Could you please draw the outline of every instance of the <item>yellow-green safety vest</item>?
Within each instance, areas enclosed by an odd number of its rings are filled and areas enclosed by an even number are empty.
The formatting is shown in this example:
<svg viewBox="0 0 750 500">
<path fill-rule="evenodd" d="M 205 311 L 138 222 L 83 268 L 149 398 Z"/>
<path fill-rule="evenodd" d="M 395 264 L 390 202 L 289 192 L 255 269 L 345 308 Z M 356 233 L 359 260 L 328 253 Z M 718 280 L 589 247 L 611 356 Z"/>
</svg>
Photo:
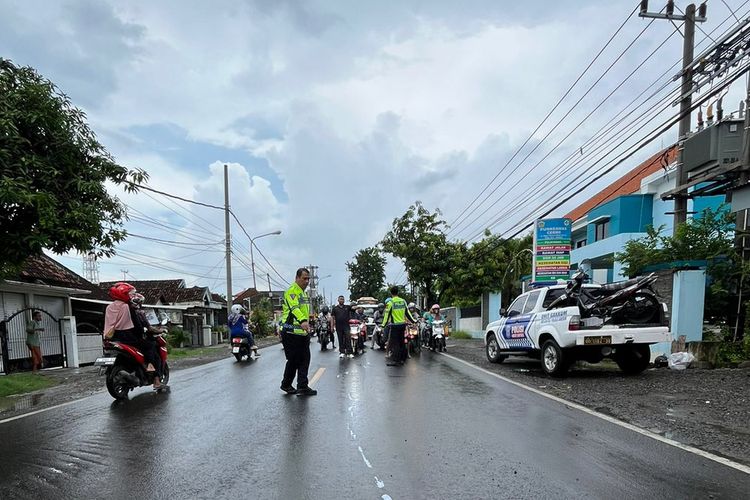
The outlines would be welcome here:
<svg viewBox="0 0 750 500">
<path fill-rule="evenodd" d="M 299 335 L 308 335 L 300 326 L 304 321 L 309 321 L 309 300 L 307 295 L 295 281 L 287 290 L 284 294 L 284 301 L 282 305 L 282 321 L 286 324 L 292 325 L 294 328 L 293 333 Z"/>
<path fill-rule="evenodd" d="M 407 317 L 414 323 L 416 320 L 408 309 L 407 302 L 403 299 L 395 295 L 387 305 L 384 314 L 384 318 L 382 324 L 383 327 L 390 323 L 395 324 L 404 324 Z"/>
</svg>

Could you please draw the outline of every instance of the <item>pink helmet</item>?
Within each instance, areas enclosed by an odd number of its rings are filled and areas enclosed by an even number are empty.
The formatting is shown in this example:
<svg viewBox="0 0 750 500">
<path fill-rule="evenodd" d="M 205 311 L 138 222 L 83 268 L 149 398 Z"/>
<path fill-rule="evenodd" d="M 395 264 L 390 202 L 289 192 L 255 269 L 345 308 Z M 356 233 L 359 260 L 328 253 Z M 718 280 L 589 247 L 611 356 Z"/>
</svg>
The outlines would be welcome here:
<svg viewBox="0 0 750 500">
<path fill-rule="evenodd" d="M 440 309 L 440 305 L 436 303 L 431 306 L 430 310 Z"/>
</svg>

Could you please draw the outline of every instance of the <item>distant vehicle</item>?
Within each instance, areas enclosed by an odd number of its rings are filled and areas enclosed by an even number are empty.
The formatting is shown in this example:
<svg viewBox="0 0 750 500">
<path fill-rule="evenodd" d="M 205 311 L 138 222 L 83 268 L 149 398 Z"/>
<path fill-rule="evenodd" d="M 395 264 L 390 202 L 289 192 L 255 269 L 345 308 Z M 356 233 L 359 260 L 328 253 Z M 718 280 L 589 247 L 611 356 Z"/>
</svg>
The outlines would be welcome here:
<svg viewBox="0 0 750 500">
<path fill-rule="evenodd" d="M 364 316 L 368 319 L 366 321 L 367 331 L 367 337 L 371 339 L 375 328 L 374 317 L 378 307 L 378 300 L 372 297 L 361 297 L 356 300 L 356 306 L 353 304 L 354 307 L 362 307 Z"/>
<path fill-rule="evenodd" d="M 567 285 L 556 285 L 527 292 L 519 296 L 507 309 L 501 309 L 501 319 L 488 324 L 484 336 L 487 360 L 494 363 L 502 363 L 509 355 L 540 356 L 542 368 L 551 376 L 562 377 L 577 359 L 596 364 L 606 357 L 613 359 L 624 373 L 637 375 L 647 368 L 650 361 L 650 344 L 669 342 L 672 338 L 668 325 L 666 304 L 660 303 L 660 314 L 656 323 L 644 324 L 606 324 L 603 319 L 595 317 L 581 318 L 581 310 L 578 305 L 550 309 L 550 305 L 560 303 L 558 299 L 566 293 Z M 594 295 L 600 285 L 582 285 Z"/>
</svg>

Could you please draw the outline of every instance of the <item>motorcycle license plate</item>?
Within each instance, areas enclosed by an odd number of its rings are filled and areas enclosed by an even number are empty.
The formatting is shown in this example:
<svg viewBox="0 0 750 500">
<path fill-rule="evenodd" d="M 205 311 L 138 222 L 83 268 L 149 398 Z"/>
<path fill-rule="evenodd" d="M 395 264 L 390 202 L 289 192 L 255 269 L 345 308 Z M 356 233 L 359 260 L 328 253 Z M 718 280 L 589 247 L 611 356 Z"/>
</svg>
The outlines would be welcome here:
<svg viewBox="0 0 750 500">
<path fill-rule="evenodd" d="M 238 347 L 233 347 L 232 349 L 232 353 L 238 353 L 240 352 L 240 348 Z"/>
<path fill-rule="evenodd" d="M 584 345 L 604 345 L 612 343 L 612 336 L 593 336 L 589 337 L 584 337 Z"/>
</svg>

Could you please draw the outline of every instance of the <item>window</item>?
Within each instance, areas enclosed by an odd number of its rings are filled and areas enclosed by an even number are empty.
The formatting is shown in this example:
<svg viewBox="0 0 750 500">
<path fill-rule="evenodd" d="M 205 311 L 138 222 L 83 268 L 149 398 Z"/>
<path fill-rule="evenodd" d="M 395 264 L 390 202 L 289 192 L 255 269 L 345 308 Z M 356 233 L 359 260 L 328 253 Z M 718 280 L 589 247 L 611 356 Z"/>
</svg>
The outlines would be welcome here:
<svg viewBox="0 0 750 500">
<path fill-rule="evenodd" d="M 506 312 L 508 317 L 515 315 L 521 314 L 523 310 L 526 300 L 528 296 L 526 295 L 520 295 L 511 305 Z"/>
<path fill-rule="evenodd" d="M 556 289 L 548 289 L 543 301 L 542 308 L 547 309 L 552 302 L 558 298 L 565 292 L 565 288 L 560 288 Z"/>
<path fill-rule="evenodd" d="M 595 241 L 599 241 L 605 239 L 610 236 L 609 235 L 610 221 L 608 220 L 596 224 L 595 229 Z"/>
<path fill-rule="evenodd" d="M 530 293 L 527 301 L 523 309 L 522 314 L 528 314 L 532 312 L 535 308 L 538 300 L 539 295 L 541 294 L 541 290 L 537 290 Z"/>
<path fill-rule="evenodd" d="M 587 239 L 583 239 L 575 242 L 575 248 L 580 248 L 586 246 L 587 242 Z"/>
</svg>

